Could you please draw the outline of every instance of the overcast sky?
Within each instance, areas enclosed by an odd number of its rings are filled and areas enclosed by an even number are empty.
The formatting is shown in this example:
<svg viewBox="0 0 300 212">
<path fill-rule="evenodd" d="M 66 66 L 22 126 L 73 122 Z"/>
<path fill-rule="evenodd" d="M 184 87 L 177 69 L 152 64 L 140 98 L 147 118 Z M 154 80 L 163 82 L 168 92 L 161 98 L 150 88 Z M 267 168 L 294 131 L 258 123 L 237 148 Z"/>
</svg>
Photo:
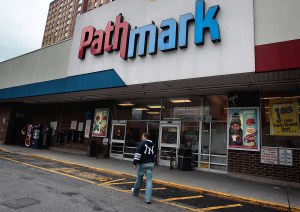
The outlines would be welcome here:
<svg viewBox="0 0 300 212">
<path fill-rule="evenodd" d="M 22 55 L 35 50 L 41 48 L 44 30 L 50 2 L 54 0 L 0 0 L 1 9 L 0 16 L 0 62 L 6 60 Z"/>
</svg>

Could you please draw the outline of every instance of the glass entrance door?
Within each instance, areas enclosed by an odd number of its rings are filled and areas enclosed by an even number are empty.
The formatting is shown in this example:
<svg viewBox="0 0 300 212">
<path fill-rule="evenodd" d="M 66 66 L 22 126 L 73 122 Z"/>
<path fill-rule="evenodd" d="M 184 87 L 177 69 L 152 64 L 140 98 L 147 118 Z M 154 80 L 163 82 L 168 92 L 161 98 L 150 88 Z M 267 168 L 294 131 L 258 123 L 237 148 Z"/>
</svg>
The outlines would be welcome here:
<svg viewBox="0 0 300 212">
<path fill-rule="evenodd" d="M 178 148 L 179 150 L 180 132 L 180 122 L 175 122 L 167 123 L 161 122 L 160 126 L 159 135 L 159 146 L 158 161 L 159 165 L 163 165 L 168 166 L 170 165 L 171 154 L 172 155 L 174 156 L 174 160 L 176 163 L 177 153 Z"/>
<path fill-rule="evenodd" d="M 110 149 L 110 156 L 113 158 L 123 158 L 124 151 L 124 147 L 126 131 L 126 121 L 113 121 L 112 128 L 111 142 Z"/>
<path fill-rule="evenodd" d="M 200 169 L 204 170 L 220 172 L 227 172 L 227 143 L 226 136 L 227 130 L 226 122 L 202 122 L 201 138 L 200 153 L 200 158 L 199 165 Z"/>
</svg>

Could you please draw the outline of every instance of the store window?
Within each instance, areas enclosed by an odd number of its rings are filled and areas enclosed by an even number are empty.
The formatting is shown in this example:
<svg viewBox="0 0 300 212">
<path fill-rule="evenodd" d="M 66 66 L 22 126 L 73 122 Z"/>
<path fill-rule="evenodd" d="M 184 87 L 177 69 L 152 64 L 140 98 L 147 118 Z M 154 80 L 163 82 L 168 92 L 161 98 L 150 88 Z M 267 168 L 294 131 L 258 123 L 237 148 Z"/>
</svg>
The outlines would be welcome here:
<svg viewBox="0 0 300 212">
<path fill-rule="evenodd" d="M 226 119 L 227 100 L 227 96 L 223 95 L 213 95 L 209 96 L 193 96 L 185 97 L 163 98 L 163 105 L 162 116 L 163 120 L 173 119 L 177 119 L 183 121 L 187 121 L 192 122 L 206 120 L 210 121 L 213 120 L 225 121 Z"/>
<path fill-rule="evenodd" d="M 193 156 L 193 161 L 198 161 L 199 142 L 199 137 L 200 123 L 199 121 L 195 122 L 186 122 L 186 121 L 181 123 L 180 144 L 180 148 L 189 148 L 192 150 Z M 197 166 L 196 164 L 193 165 Z"/>
<path fill-rule="evenodd" d="M 114 119 L 117 120 L 160 120 L 161 108 L 161 99 L 159 98 L 157 99 L 145 99 L 139 100 L 141 99 L 133 100 L 121 100 L 117 101 L 117 102 Z"/>
<path fill-rule="evenodd" d="M 163 98 L 162 116 L 163 120 L 173 119 L 174 120 L 178 120 L 195 121 L 199 121 L 201 118 L 201 114 L 202 106 L 201 108 L 202 97 L 200 96 L 193 96 L 189 97 L 183 97 Z"/>
<path fill-rule="evenodd" d="M 300 91 L 291 91 L 289 92 L 263 93 L 262 96 L 262 105 L 261 109 L 262 119 L 262 146 L 275 147 L 296 148 L 300 148 L 300 131 L 299 127 L 300 113 L 299 114 L 300 108 Z"/>
</svg>

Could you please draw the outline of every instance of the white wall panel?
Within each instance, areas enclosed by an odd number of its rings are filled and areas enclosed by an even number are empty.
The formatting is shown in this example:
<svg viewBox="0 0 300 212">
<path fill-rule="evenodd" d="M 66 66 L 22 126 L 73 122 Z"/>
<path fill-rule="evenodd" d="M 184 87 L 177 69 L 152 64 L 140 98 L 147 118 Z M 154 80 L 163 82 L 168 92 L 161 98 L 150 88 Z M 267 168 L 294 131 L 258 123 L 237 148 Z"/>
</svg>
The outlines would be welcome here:
<svg viewBox="0 0 300 212">
<path fill-rule="evenodd" d="M 63 78 L 67 76 L 67 71 L 69 59 L 71 44 L 71 40 L 65 42 L 35 51 L 0 63 L 0 89 L 5 88 L 28 84 L 50 80 Z"/>
<path fill-rule="evenodd" d="M 255 10 L 255 45 L 259 45 L 279 42 L 291 40 L 300 39 L 300 26 L 299 22 L 300 18 L 300 0 L 254 0 Z"/>
</svg>

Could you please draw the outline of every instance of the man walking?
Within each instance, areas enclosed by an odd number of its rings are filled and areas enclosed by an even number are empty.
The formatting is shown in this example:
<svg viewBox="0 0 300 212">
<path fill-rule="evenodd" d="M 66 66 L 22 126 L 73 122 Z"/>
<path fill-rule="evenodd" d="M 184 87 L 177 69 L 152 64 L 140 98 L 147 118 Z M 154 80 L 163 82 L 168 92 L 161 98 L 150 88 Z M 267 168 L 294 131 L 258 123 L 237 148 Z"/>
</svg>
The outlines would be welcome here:
<svg viewBox="0 0 300 212">
<path fill-rule="evenodd" d="M 152 171 L 154 166 L 156 151 L 154 144 L 150 139 L 150 134 L 148 133 L 143 133 L 142 138 L 142 142 L 138 145 L 134 158 L 133 164 L 135 169 L 136 169 L 137 168 L 137 178 L 133 189 L 133 194 L 134 196 L 138 196 L 142 185 L 143 176 L 146 175 L 146 182 L 145 201 L 148 205 L 149 204 L 151 203 L 152 193 Z M 137 167 L 137 163 L 138 165 L 138 169 Z"/>
</svg>

